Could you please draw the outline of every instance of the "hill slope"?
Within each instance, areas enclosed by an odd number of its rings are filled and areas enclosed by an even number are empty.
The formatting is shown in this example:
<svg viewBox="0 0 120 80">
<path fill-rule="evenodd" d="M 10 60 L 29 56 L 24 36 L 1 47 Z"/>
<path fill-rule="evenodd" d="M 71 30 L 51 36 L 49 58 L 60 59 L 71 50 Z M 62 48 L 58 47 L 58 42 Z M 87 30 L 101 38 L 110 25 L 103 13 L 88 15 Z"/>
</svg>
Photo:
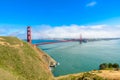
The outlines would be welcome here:
<svg viewBox="0 0 120 80">
<path fill-rule="evenodd" d="M 50 56 L 46 54 L 41 50 L 34 46 L 20 40 L 14 37 L 0 37 L 0 80 L 94 80 L 120 80 L 120 71 L 94 71 L 82 73 L 74 74 L 67 75 L 54 78 L 54 77 L 49 69 L 49 66 L 53 66 L 56 65 L 56 61 L 50 57 Z M 109 75 L 106 75 L 107 74 Z"/>
<path fill-rule="evenodd" d="M 50 57 L 39 50 L 39 51 L 34 47 L 31 46 L 31 45 L 16 38 L 10 37 L 0 37 L 0 79 L 3 80 L 54 80 L 53 77 L 53 76 L 50 70 L 49 71 L 49 66 L 54 64 L 54 60 L 50 59 Z M 51 62 L 46 63 L 46 59 L 42 59 L 41 53 L 42 55 L 46 55 Z"/>
</svg>

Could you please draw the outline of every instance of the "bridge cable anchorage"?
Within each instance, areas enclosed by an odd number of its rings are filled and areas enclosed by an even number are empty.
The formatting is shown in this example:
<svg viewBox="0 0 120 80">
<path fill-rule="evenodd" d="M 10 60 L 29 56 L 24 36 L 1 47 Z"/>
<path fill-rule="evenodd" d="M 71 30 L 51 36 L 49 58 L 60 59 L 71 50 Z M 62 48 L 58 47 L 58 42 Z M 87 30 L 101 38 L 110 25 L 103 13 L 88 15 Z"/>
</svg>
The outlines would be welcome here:
<svg viewBox="0 0 120 80">
<path fill-rule="evenodd" d="M 31 32 L 31 27 L 29 25 L 27 28 L 27 42 L 31 44 L 32 42 L 32 38 L 31 35 L 32 37 Z"/>
</svg>

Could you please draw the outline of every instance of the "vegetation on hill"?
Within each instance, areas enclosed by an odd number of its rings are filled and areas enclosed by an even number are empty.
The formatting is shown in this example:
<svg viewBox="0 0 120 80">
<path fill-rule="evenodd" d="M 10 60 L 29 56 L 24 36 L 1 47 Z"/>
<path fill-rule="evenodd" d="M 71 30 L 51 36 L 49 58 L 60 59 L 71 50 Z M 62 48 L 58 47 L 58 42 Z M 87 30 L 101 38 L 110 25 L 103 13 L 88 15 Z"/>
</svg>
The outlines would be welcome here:
<svg viewBox="0 0 120 80">
<path fill-rule="evenodd" d="M 58 77 L 55 79 L 60 80 L 105 80 L 107 79 L 102 79 L 104 78 L 98 76 L 95 74 L 91 72 L 86 72 L 84 73 L 74 74 L 63 76 Z"/>
<path fill-rule="evenodd" d="M 42 58 L 40 54 L 43 54 L 42 52 L 40 53 L 40 51 L 34 50 L 36 49 L 31 46 L 31 45 L 16 38 L 10 37 L 0 37 L 0 80 L 54 80 L 53 77 L 53 76 L 50 70 L 49 71 L 49 66 Z"/>
<path fill-rule="evenodd" d="M 120 80 L 120 73 L 119 68 L 119 64 L 115 63 L 114 64 L 110 63 L 106 64 L 108 63 L 102 63 L 102 65 L 101 63 L 99 67 L 100 69 L 101 70 L 96 70 L 88 72 L 79 73 L 77 74 L 73 74 L 62 76 L 55 78 L 58 80 Z"/>
<path fill-rule="evenodd" d="M 99 68 L 100 70 L 111 69 L 119 70 L 119 64 L 115 63 L 114 64 L 110 63 L 106 64 L 108 63 L 104 63 L 100 64 Z"/>
<path fill-rule="evenodd" d="M 108 80 L 115 80 L 113 79 L 119 80 L 120 78 L 120 73 L 118 70 L 117 72 L 111 70 L 113 70 L 114 69 L 119 69 L 119 65 L 115 63 L 115 64 L 108 63 L 110 64 L 104 63 L 100 65 L 100 69 L 108 69 L 106 71 L 102 70 L 98 71 L 91 72 L 93 71 L 87 72 L 76 74 L 72 74 L 58 77 L 54 78 L 50 70 L 49 71 L 49 66 L 54 66 L 56 63 L 50 56 L 46 54 L 41 50 L 32 45 L 22 41 L 14 37 L 0 37 L 0 80 Z M 109 76 L 104 75 L 107 73 L 108 75 Z M 110 70 L 112 71 L 108 71 L 109 70 Z"/>
</svg>

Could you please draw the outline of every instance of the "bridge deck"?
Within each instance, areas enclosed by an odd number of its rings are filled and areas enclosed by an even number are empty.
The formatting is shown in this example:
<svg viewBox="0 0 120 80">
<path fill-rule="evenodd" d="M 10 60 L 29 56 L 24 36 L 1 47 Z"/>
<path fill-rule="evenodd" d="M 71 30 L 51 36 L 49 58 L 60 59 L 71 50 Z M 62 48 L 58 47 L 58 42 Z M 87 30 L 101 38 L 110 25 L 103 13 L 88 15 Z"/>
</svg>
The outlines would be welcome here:
<svg viewBox="0 0 120 80">
<path fill-rule="evenodd" d="M 46 42 L 34 44 L 34 45 L 39 46 L 40 45 L 51 44 L 64 42 L 68 42 L 77 41 L 75 40 L 61 40 L 63 41 L 51 42 Z"/>
</svg>

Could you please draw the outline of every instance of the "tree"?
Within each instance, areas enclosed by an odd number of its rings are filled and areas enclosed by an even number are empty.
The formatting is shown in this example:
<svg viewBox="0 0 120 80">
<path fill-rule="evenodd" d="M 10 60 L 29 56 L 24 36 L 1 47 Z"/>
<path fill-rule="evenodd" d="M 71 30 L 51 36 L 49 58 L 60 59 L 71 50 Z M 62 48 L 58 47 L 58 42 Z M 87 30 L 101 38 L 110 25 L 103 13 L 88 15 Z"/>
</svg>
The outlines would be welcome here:
<svg viewBox="0 0 120 80">
<path fill-rule="evenodd" d="M 104 64 L 100 64 L 99 69 L 102 70 L 108 68 L 108 64 L 106 63 L 102 63 Z"/>
<path fill-rule="evenodd" d="M 108 66 L 108 68 L 113 68 L 113 64 L 111 63 L 109 63 Z"/>
<path fill-rule="evenodd" d="M 113 64 L 113 68 L 119 68 L 119 64 L 115 63 Z"/>
<path fill-rule="evenodd" d="M 112 69 L 119 70 L 119 64 L 115 63 L 114 64 L 110 63 L 109 64 L 105 63 L 101 63 L 103 64 L 100 64 L 99 69 L 101 70 L 108 69 Z"/>
</svg>

